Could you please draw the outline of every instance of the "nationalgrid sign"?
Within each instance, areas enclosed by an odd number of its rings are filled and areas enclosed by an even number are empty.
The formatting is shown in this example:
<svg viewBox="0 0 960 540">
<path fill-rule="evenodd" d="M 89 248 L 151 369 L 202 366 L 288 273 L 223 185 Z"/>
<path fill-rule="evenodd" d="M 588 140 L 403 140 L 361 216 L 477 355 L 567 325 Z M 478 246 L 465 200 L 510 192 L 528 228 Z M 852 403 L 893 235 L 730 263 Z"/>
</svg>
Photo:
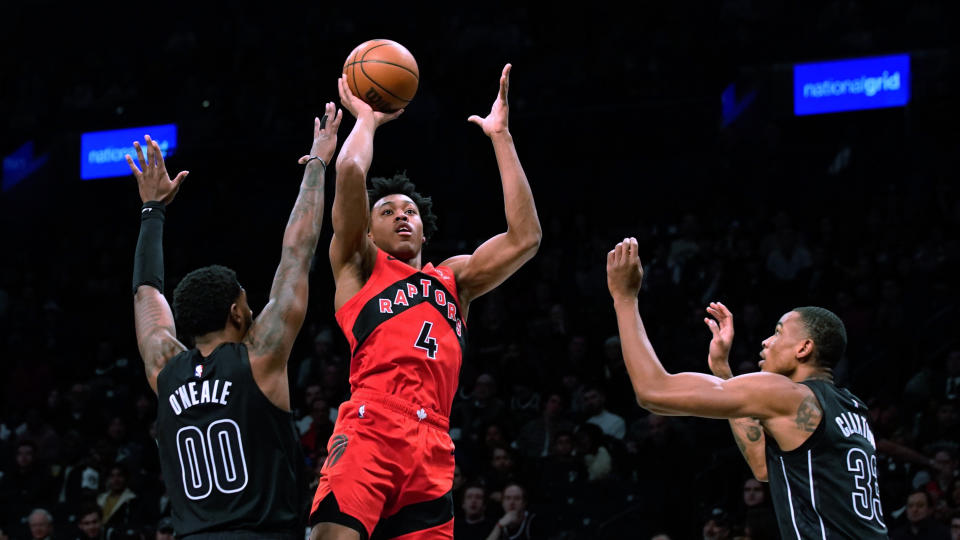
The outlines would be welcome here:
<svg viewBox="0 0 960 540">
<path fill-rule="evenodd" d="M 856 110 L 896 107 L 907 105 L 910 97 L 910 55 L 887 56 L 794 65 L 794 111 L 797 116 Z"/>
<path fill-rule="evenodd" d="M 158 144 L 164 158 L 173 154 L 177 144 L 177 130 L 175 124 L 167 124 L 124 129 L 84 133 L 81 137 L 81 180 L 126 176 L 131 174 L 124 156 L 129 153 L 136 163 L 137 157 L 133 142 L 138 140 L 146 158 L 144 135 L 150 135 Z"/>
</svg>

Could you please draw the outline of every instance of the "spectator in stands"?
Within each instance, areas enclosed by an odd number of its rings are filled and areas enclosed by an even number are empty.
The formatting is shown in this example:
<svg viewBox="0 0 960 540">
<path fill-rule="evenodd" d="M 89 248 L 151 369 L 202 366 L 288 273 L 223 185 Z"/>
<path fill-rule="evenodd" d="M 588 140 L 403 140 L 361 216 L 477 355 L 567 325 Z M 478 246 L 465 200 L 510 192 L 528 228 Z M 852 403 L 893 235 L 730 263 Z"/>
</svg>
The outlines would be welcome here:
<svg viewBox="0 0 960 540">
<path fill-rule="evenodd" d="M 79 508 L 76 514 L 77 521 L 76 522 L 79 533 L 76 538 L 79 540 L 86 540 L 103 539 L 102 528 L 102 510 L 97 504 L 91 503 L 86 503 Z"/>
<path fill-rule="evenodd" d="M 496 522 L 494 518 L 488 515 L 486 506 L 487 498 L 486 490 L 483 484 L 473 482 L 465 486 L 462 492 L 462 500 L 454 522 L 454 539 L 459 540 L 485 540 Z"/>
<path fill-rule="evenodd" d="M 516 446 L 522 456 L 534 458 L 547 456 L 552 445 L 555 433 L 562 431 L 571 431 L 575 425 L 564 416 L 564 406 L 562 394 L 555 392 L 549 394 L 543 405 L 543 409 L 540 417 L 533 420 L 521 427 L 516 440 Z"/>
<path fill-rule="evenodd" d="M 53 540 L 54 524 L 53 516 L 45 509 L 39 508 L 35 508 L 29 515 L 28 522 L 31 538 L 35 540 Z"/>
<path fill-rule="evenodd" d="M 488 535 L 486 540 L 531 539 L 535 540 L 547 538 L 548 530 L 548 524 L 541 523 L 536 519 L 536 515 L 528 510 L 528 503 L 525 488 L 518 483 L 510 483 L 504 488 L 502 504 L 503 514 Z"/>
<path fill-rule="evenodd" d="M 54 482 L 48 468 L 36 463 L 35 459 L 36 451 L 36 444 L 29 440 L 25 440 L 16 445 L 14 467 L 10 468 L 0 479 L 0 518 L 8 522 L 26 515 L 32 508 L 41 507 L 51 507 L 54 502 Z"/>
<path fill-rule="evenodd" d="M 932 516 L 933 512 L 933 500 L 929 493 L 923 490 L 916 490 L 908 495 L 906 505 L 906 515 L 907 521 L 897 529 L 893 530 L 890 536 L 892 540 L 945 540 L 949 538 L 949 528 L 941 523 L 935 521 Z"/>
<path fill-rule="evenodd" d="M 103 525 L 108 538 L 117 532 L 129 529 L 139 528 L 142 524 L 140 503 L 136 494 L 128 486 L 129 472 L 124 464 L 116 463 L 110 467 L 106 482 L 107 489 L 96 498 L 103 512 Z"/>
<path fill-rule="evenodd" d="M 606 400 L 604 391 L 598 386 L 594 386 L 587 389 L 584 395 L 584 413 L 587 422 L 594 424 L 600 427 L 604 434 L 608 435 L 617 439 L 623 439 L 626 433 L 626 427 L 624 419 L 620 416 L 605 409 Z"/>
</svg>

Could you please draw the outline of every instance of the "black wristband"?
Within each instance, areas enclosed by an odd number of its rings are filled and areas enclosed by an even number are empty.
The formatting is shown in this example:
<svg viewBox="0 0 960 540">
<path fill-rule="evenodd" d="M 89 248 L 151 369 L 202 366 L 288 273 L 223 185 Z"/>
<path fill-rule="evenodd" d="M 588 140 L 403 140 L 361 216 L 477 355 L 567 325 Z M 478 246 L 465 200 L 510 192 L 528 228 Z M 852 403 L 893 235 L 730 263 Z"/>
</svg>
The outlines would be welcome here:
<svg viewBox="0 0 960 540">
<path fill-rule="evenodd" d="M 165 218 L 165 204 L 159 201 L 148 201 L 141 207 L 141 225 L 135 254 L 133 278 L 133 291 L 134 295 L 140 285 L 151 285 L 163 294 L 163 280 L 164 276 L 163 265 L 162 235 Z"/>
</svg>

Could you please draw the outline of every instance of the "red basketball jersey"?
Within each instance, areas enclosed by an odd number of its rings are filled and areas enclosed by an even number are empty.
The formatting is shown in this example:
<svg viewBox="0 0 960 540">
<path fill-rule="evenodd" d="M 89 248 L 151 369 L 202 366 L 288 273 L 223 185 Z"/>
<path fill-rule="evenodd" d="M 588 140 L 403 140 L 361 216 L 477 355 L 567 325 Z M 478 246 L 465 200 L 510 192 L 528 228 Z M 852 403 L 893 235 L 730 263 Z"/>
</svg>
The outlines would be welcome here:
<svg viewBox="0 0 960 540">
<path fill-rule="evenodd" d="M 466 326 L 462 319 L 453 272 L 448 266 L 435 267 L 429 263 L 420 271 L 378 249 L 373 270 L 366 284 L 336 312 L 336 319 L 349 343 L 352 355 L 349 380 L 352 391 L 367 389 L 389 394 L 448 417 L 457 387 L 466 335 Z"/>
</svg>

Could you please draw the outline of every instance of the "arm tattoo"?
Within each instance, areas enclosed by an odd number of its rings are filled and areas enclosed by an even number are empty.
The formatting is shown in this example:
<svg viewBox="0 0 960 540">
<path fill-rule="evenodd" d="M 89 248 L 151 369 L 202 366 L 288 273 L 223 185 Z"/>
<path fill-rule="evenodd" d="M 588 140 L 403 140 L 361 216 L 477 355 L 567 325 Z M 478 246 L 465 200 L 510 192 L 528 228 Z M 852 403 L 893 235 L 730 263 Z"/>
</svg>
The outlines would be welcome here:
<svg viewBox="0 0 960 540">
<path fill-rule="evenodd" d="M 762 429 L 758 420 L 754 418 L 739 418 L 730 420 L 730 424 L 734 439 L 739 449 L 744 456 L 749 462 L 749 457 L 747 454 L 747 443 L 744 438 L 752 444 L 761 441 L 763 434 Z"/>
<path fill-rule="evenodd" d="M 165 366 L 167 361 L 184 349 L 183 345 L 175 339 L 176 332 L 171 313 L 166 301 L 161 295 L 139 297 L 135 298 L 135 325 L 137 337 L 137 343 L 148 374 L 152 371 L 157 373 Z"/>
<path fill-rule="evenodd" d="M 804 431 L 813 432 L 819 424 L 822 414 L 822 410 L 815 396 L 806 396 L 798 408 L 797 415 L 795 420 L 797 427 Z"/>
<path fill-rule="evenodd" d="M 270 302 L 256 322 L 245 340 L 251 352 L 256 355 L 266 355 L 292 346 L 296 333 L 303 321 L 303 313 L 295 312 L 294 305 L 305 303 L 309 264 L 314 255 L 320 235 L 324 200 L 323 187 L 323 167 L 309 164 L 304 173 L 298 197 L 290 215 L 284 235 L 281 259 L 274 278 L 270 293 Z"/>
</svg>

